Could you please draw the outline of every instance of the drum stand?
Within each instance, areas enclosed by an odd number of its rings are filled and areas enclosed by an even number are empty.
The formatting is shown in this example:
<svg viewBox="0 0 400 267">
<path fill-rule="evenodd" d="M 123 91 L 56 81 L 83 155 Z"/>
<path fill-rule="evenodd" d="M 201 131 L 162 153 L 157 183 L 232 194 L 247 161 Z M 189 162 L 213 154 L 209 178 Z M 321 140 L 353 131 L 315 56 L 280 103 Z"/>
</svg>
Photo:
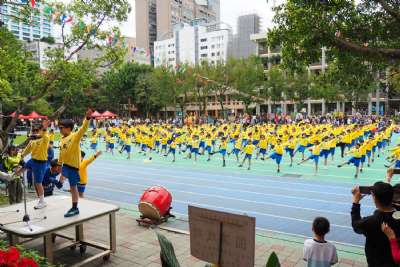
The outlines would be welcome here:
<svg viewBox="0 0 400 267">
<path fill-rule="evenodd" d="M 171 214 L 170 212 L 172 208 L 171 206 L 168 211 L 164 216 L 159 219 L 154 219 L 148 218 L 143 215 L 139 216 L 141 217 L 137 219 L 136 220 L 139 226 L 149 227 L 153 226 L 157 226 L 168 221 L 169 218 L 175 218 L 175 215 Z"/>
</svg>

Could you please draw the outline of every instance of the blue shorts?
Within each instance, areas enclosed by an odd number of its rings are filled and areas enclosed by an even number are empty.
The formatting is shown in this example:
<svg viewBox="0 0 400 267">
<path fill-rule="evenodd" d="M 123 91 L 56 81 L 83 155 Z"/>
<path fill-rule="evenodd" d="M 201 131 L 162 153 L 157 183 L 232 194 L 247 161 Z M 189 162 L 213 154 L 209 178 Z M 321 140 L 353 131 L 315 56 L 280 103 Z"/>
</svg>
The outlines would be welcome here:
<svg viewBox="0 0 400 267">
<path fill-rule="evenodd" d="M 356 167 L 359 167 L 361 162 L 361 158 L 352 157 L 349 161 L 351 163 Z"/>
<path fill-rule="evenodd" d="M 335 149 L 337 148 L 333 147 L 331 148 L 330 148 L 329 152 L 332 156 L 335 155 Z"/>
<path fill-rule="evenodd" d="M 146 144 L 142 144 L 141 147 L 142 150 L 146 150 L 147 149 L 147 145 Z"/>
<path fill-rule="evenodd" d="M 77 187 L 79 193 L 84 193 L 85 192 L 86 184 L 79 184 L 78 182 Z"/>
<path fill-rule="evenodd" d="M 382 142 L 378 142 L 377 145 L 379 149 L 383 147 L 383 142 L 381 141 Z"/>
<path fill-rule="evenodd" d="M 159 147 L 158 146 L 160 145 L 160 141 L 155 141 L 155 146 Z"/>
<path fill-rule="evenodd" d="M 47 167 L 47 161 L 39 161 L 32 159 L 30 164 L 33 176 L 33 180 L 35 184 L 42 184 Z"/>
<path fill-rule="evenodd" d="M 198 154 L 199 154 L 199 148 L 192 148 L 191 151 L 191 153 Z"/>
<path fill-rule="evenodd" d="M 98 149 L 97 148 L 97 143 L 91 143 L 90 148 L 94 150 Z"/>
<path fill-rule="evenodd" d="M 400 168 L 400 160 L 397 160 L 395 164 L 395 168 Z"/>
<path fill-rule="evenodd" d="M 364 163 L 366 161 L 366 157 L 364 154 L 361 158 L 361 162 Z"/>
<path fill-rule="evenodd" d="M 251 143 L 253 143 L 253 145 L 257 146 L 259 144 L 259 140 L 255 140 Z"/>
<path fill-rule="evenodd" d="M 306 146 L 299 145 L 301 146 L 298 147 L 298 151 L 302 153 L 304 153 L 306 149 Z"/>
<path fill-rule="evenodd" d="M 123 151 L 126 151 L 127 153 L 131 153 L 131 146 L 129 145 L 125 145 Z"/>
<path fill-rule="evenodd" d="M 199 146 L 200 148 L 204 148 L 205 146 L 205 141 L 200 141 Z"/>
<path fill-rule="evenodd" d="M 265 155 L 266 153 L 266 149 L 261 148 L 260 151 L 259 149 L 260 154 Z"/>
<path fill-rule="evenodd" d="M 372 152 L 370 151 L 366 151 L 366 155 L 369 157 L 371 157 Z"/>
<path fill-rule="evenodd" d="M 165 144 L 163 144 L 161 149 L 164 150 L 168 149 L 167 148 L 167 145 Z"/>
<path fill-rule="evenodd" d="M 308 148 L 313 146 L 313 144 L 309 143 L 309 145 L 308 143 L 306 147 Z"/>
<path fill-rule="evenodd" d="M 206 146 L 205 149 L 205 151 L 209 153 L 210 155 L 212 148 L 211 146 Z"/>
<path fill-rule="evenodd" d="M 252 158 L 252 154 L 246 154 L 245 157 L 245 159 L 251 159 Z"/>
<path fill-rule="evenodd" d="M 227 152 L 226 149 L 222 149 L 218 152 L 223 156 L 225 156 Z"/>
<path fill-rule="evenodd" d="M 273 153 L 270 157 L 270 158 L 275 160 L 277 164 L 280 164 L 282 160 L 282 155 L 275 153 Z"/>
<path fill-rule="evenodd" d="M 294 149 L 290 148 L 287 148 L 286 146 L 285 150 L 290 156 L 291 157 L 295 156 L 294 155 Z"/>
<path fill-rule="evenodd" d="M 240 149 L 236 148 L 235 147 L 232 151 L 233 154 L 238 155 L 240 153 Z"/>
<path fill-rule="evenodd" d="M 172 140 L 170 138 L 168 141 L 167 139 L 167 143 L 169 146 L 172 142 Z"/>
<path fill-rule="evenodd" d="M 62 168 L 62 176 L 67 177 L 70 185 L 70 187 L 76 186 L 79 182 L 80 181 L 79 170 L 65 165 L 63 165 Z"/>
<path fill-rule="evenodd" d="M 319 161 L 319 157 L 321 156 L 317 155 L 312 155 L 308 158 L 312 160 L 313 160 L 317 165 Z"/>
<path fill-rule="evenodd" d="M 176 153 L 176 149 L 175 148 L 171 148 L 170 147 L 169 152 L 175 155 Z"/>
<path fill-rule="evenodd" d="M 190 152 L 192 149 L 192 145 L 187 145 L 186 150 L 187 148 Z"/>
<path fill-rule="evenodd" d="M 328 158 L 329 154 L 330 154 L 330 150 L 321 150 L 321 152 L 320 156 L 323 157 Z"/>
<path fill-rule="evenodd" d="M 372 149 L 373 152 L 376 152 L 376 147 L 375 145 Z"/>
<path fill-rule="evenodd" d="M 112 143 L 109 144 L 109 149 L 114 149 L 115 145 Z"/>
</svg>

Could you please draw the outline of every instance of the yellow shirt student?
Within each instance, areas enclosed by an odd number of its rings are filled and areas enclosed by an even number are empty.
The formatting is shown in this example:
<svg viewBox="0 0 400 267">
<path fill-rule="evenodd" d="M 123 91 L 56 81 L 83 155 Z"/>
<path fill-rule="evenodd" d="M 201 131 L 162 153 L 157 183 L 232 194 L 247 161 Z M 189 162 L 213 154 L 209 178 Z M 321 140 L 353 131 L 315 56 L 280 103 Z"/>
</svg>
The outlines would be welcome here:
<svg viewBox="0 0 400 267">
<path fill-rule="evenodd" d="M 276 153 L 280 155 L 283 155 L 284 147 L 282 144 L 276 144 L 274 147 L 275 154 Z"/>
<path fill-rule="evenodd" d="M 268 145 L 268 141 L 265 139 L 262 140 L 261 139 L 258 145 L 260 149 L 267 149 Z"/>
<path fill-rule="evenodd" d="M 86 185 L 87 183 L 87 169 L 88 165 L 92 163 L 96 158 L 95 154 L 88 159 L 83 159 L 79 167 L 80 182 L 78 182 L 82 185 Z"/>
<path fill-rule="evenodd" d="M 321 151 L 321 146 L 319 145 L 314 145 L 312 148 L 312 154 L 316 156 L 319 156 Z"/>
<path fill-rule="evenodd" d="M 49 136 L 49 138 L 50 142 L 54 142 L 55 140 L 55 134 L 54 133 L 50 133 Z"/>
<path fill-rule="evenodd" d="M 59 163 L 62 164 L 67 165 L 74 168 L 79 169 L 80 164 L 81 162 L 81 158 L 80 141 L 83 136 L 87 130 L 89 126 L 89 121 L 85 119 L 81 128 L 77 131 L 61 139 L 60 148 Z M 46 149 L 46 160 L 47 158 L 47 147 Z"/>
<path fill-rule="evenodd" d="M 48 157 L 48 148 L 50 140 L 49 135 L 45 131 L 40 139 L 35 140 L 31 140 L 27 146 L 22 153 L 22 158 L 23 158 L 30 153 L 33 160 L 43 161 L 47 161 Z"/>
<path fill-rule="evenodd" d="M 247 155 L 252 155 L 256 147 L 254 147 L 256 146 L 251 143 L 253 142 L 249 142 L 249 144 L 245 146 L 244 151 Z"/>
</svg>

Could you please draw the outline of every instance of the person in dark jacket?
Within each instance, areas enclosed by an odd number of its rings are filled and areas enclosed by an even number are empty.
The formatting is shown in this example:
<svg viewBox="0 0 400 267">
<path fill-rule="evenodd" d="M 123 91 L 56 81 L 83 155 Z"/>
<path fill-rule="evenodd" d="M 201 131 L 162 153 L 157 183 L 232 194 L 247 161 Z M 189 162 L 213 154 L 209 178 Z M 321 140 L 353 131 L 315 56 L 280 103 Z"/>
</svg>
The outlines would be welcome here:
<svg viewBox="0 0 400 267">
<path fill-rule="evenodd" d="M 358 186 L 352 189 L 353 199 L 353 204 L 351 212 L 352 226 L 355 232 L 363 235 L 366 237 L 365 246 L 365 252 L 368 264 L 369 267 L 397 267 L 399 266 L 395 263 L 391 254 L 391 250 L 390 243 L 386 235 L 382 232 L 381 227 L 382 223 L 385 223 L 392 228 L 397 236 L 400 236 L 400 221 L 395 220 L 393 217 L 395 210 L 392 205 L 393 197 L 394 193 L 393 188 L 390 184 L 382 182 L 377 182 L 371 188 L 371 194 L 377 209 L 375 211 L 372 215 L 362 218 L 360 214 L 360 202 L 365 195 L 362 195 Z"/>
</svg>

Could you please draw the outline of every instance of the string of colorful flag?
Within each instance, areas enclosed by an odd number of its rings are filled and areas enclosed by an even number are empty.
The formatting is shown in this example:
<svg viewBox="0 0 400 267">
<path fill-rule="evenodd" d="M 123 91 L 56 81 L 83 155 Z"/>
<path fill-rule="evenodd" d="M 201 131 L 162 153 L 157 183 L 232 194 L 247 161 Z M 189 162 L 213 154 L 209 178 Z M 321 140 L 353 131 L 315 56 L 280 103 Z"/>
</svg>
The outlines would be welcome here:
<svg viewBox="0 0 400 267">
<path fill-rule="evenodd" d="M 42 10 L 46 15 L 51 16 L 53 20 L 60 20 L 61 25 L 72 24 L 74 20 L 72 16 L 59 12 L 61 11 L 56 11 L 50 6 L 44 5 Z M 108 45 L 126 48 L 126 43 L 124 38 L 120 36 L 120 33 L 112 33 L 107 39 Z M 96 26 L 90 24 L 86 25 L 83 21 L 79 21 L 78 25 L 80 29 L 92 34 L 96 34 L 97 30 Z M 146 54 L 146 57 L 150 55 L 150 50 L 138 49 L 134 46 L 131 51 L 134 55 L 137 51 L 141 54 Z M 29 0 L 32 8 L 36 8 L 37 4 L 36 0 Z M 28 4 L 28 0 L 21 0 L 21 3 Z"/>
</svg>

